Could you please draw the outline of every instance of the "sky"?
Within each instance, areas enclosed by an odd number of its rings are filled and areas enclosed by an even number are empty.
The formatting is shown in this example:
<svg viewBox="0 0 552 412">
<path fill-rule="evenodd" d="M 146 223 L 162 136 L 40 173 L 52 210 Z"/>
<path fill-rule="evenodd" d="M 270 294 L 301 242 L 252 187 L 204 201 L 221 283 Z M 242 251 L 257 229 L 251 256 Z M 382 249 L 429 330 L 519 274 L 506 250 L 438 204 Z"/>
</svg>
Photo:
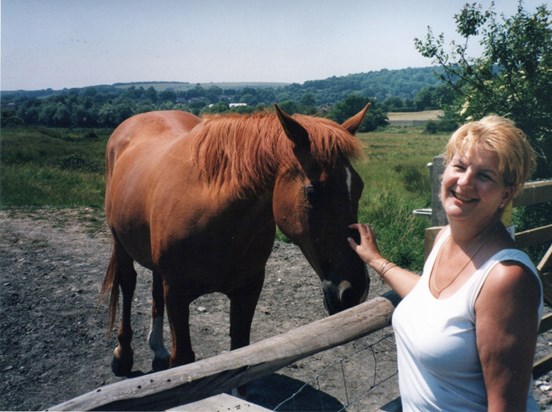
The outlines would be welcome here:
<svg viewBox="0 0 552 412">
<path fill-rule="evenodd" d="M 1 26 L 1 90 L 36 90 L 50 88 L 55 90 L 121 82 L 158 81 L 178 81 L 194 83 L 225 82 L 274 82 L 295 83 L 384 69 L 431 66 L 431 60 L 421 56 L 414 47 L 414 38 L 426 36 L 428 25 L 437 34 L 444 33 L 447 43 L 455 37 L 454 17 L 468 0 L 93 0 L 0 0 Z M 495 10 L 508 16 L 515 14 L 518 0 L 496 0 Z M 531 13 L 546 0 L 523 0 L 525 9 Z M 492 0 L 479 0 L 486 9 Z"/>
</svg>

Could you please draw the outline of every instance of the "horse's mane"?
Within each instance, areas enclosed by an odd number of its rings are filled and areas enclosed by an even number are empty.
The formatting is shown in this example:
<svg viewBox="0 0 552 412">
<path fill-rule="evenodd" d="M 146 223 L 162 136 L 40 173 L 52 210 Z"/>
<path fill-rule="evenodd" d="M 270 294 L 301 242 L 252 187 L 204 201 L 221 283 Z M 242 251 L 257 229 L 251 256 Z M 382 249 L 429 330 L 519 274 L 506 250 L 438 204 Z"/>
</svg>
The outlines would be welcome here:
<svg viewBox="0 0 552 412">
<path fill-rule="evenodd" d="M 284 133 L 283 128 L 275 113 L 262 112 L 250 115 L 239 115 L 235 114 L 203 117 L 203 122 L 194 129 L 194 161 L 210 183 L 220 188 L 224 186 L 239 194 L 258 191 L 274 178 L 281 166 L 298 172 L 300 168 L 292 149 L 292 143 Z M 308 131 L 311 144 L 311 152 L 316 162 L 323 168 L 331 167 L 341 156 L 350 159 L 361 157 L 363 152 L 361 142 L 334 122 L 327 119 L 295 114 L 294 118 Z"/>
</svg>

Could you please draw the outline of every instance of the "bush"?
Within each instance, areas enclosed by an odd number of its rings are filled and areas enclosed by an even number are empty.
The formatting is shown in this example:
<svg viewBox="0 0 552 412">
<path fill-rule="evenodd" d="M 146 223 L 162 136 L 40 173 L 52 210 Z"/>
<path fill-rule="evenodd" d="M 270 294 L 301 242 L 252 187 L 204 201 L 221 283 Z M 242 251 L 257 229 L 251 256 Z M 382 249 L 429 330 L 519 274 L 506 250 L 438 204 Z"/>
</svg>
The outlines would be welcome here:
<svg viewBox="0 0 552 412">
<path fill-rule="evenodd" d="M 89 159 L 78 153 L 73 153 L 63 157 L 57 162 L 57 166 L 64 170 L 82 171 L 87 172 L 97 173 L 102 171 L 102 167 L 96 162 Z"/>
<path fill-rule="evenodd" d="M 91 132 L 87 132 L 84 137 L 87 140 L 96 140 L 98 139 L 98 135 L 93 131 L 89 131 Z"/>
<path fill-rule="evenodd" d="M 435 121 L 431 120 L 427 122 L 424 128 L 424 132 L 428 134 L 434 134 L 446 132 L 452 132 L 457 129 L 458 125 L 454 120 L 448 119 L 440 119 L 442 120 Z"/>
<path fill-rule="evenodd" d="M 413 193 L 423 193 L 430 185 L 427 171 L 424 165 L 417 165 L 399 164 L 394 167 L 394 170 L 400 175 L 402 183 L 406 191 Z"/>
</svg>

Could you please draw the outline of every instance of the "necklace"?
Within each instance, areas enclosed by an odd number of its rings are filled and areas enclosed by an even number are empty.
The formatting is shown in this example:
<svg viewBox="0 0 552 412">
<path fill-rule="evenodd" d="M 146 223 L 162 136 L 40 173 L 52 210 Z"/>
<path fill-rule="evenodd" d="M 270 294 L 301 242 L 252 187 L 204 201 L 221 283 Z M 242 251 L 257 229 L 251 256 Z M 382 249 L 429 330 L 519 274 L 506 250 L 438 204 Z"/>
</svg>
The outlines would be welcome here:
<svg viewBox="0 0 552 412">
<path fill-rule="evenodd" d="M 452 280 L 442 288 L 438 288 L 436 282 L 436 277 L 437 271 L 434 272 L 431 277 L 433 282 L 433 288 L 437 294 L 436 298 L 439 298 L 440 294 L 452 284 L 460 275 L 464 271 L 468 265 L 476 256 L 480 251 L 491 235 L 484 238 L 478 246 L 477 248 L 460 270 L 457 274 L 453 276 Z M 440 250 L 437 260 L 437 264 L 434 268 L 439 268 L 440 266 L 441 258 L 443 251 L 445 245 L 443 245 Z M 450 234 L 446 241 L 448 242 L 450 238 Z"/>
</svg>

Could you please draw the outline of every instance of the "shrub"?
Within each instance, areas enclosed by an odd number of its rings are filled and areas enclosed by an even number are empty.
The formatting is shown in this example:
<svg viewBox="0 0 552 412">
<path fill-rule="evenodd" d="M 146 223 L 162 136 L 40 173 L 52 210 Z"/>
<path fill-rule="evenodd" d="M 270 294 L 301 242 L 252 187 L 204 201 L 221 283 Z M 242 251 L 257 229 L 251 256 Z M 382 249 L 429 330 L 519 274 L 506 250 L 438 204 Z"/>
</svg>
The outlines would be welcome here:
<svg viewBox="0 0 552 412">
<path fill-rule="evenodd" d="M 98 163 L 87 158 L 83 155 L 79 153 L 72 153 L 61 158 L 57 163 L 58 167 L 64 170 L 83 171 L 88 172 L 97 173 L 102 171 L 102 167 Z"/>
</svg>

